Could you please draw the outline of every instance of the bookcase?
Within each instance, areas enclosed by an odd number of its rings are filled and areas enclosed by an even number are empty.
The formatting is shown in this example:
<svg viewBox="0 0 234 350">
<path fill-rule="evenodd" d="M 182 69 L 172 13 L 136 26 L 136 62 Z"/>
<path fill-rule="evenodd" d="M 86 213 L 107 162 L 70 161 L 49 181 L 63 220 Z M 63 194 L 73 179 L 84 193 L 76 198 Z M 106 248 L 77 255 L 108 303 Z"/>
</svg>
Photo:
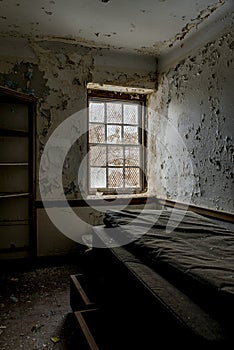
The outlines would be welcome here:
<svg viewBox="0 0 234 350">
<path fill-rule="evenodd" d="M 17 92 L 13 90 L 0 86 L 0 259 L 7 259 L 31 257 L 36 254 L 36 233 L 34 200 L 35 196 L 35 120 L 36 98 L 32 96 Z"/>
</svg>

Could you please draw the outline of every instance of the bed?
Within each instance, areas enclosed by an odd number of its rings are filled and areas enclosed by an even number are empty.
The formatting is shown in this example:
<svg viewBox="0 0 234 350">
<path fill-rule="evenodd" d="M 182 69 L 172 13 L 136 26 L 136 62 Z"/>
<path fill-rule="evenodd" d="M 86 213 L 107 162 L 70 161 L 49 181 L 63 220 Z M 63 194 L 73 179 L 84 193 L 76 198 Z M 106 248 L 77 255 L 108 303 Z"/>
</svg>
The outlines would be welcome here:
<svg viewBox="0 0 234 350">
<path fill-rule="evenodd" d="M 173 209 L 165 209 L 161 210 L 108 210 L 104 217 L 104 225 L 93 227 L 93 237 L 96 265 L 105 277 L 105 283 L 112 283 L 112 289 L 125 304 L 125 308 L 131 303 L 131 311 L 140 309 L 144 316 L 144 328 L 149 329 L 154 333 L 154 325 L 149 319 L 157 314 L 157 332 L 166 342 L 167 335 L 175 339 L 175 344 L 181 344 L 182 338 L 188 346 L 189 341 L 193 340 L 200 344 L 224 345 L 233 343 L 234 327 L 233 323 L 234 307 L 234 232 L 206 218 L 191 211 L 185 211 Z M 145 316 L 149 315 L 147 323 Z"/>
</svg>

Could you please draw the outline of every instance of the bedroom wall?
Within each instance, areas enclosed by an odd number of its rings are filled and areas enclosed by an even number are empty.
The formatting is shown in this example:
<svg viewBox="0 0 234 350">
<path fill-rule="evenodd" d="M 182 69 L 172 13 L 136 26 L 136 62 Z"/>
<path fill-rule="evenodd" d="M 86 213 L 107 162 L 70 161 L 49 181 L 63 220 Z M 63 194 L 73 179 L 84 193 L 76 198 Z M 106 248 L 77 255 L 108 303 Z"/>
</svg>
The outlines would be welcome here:
<svg viewBox="0 0 234 350">
<path fill-rule="evenodd" d="M 34 94 L 38 98 L 37 107 L 37 174 L 39 167 L 40 159 L 46 143 L 53 132 L 60 124 L 70 116 L 86 108 L 87 104 L 87 97 L 86 86 L 88 82 L 148 88 L 155 88 L 156 74 L 156 60 L 152 57 L 112 52 L 108 49 L 97 49 L 76 44 L 69 40 L 46 41 L 40 40 L 28 40 L 16 38 L 2 38 L 0 40 L 1 47 L 0 60 L 0 85 L 8 87 L 22 92 Z M 38 255 L 47 255 L 64 254 L 77 248 L 73 240 L 66 237 L 52 224 L 40 202 L 40 192 L 37 185 L 37 221 Z M 86 135 L 83 135 L 71 148 L 63 168 L 63 180 L 64 192 L 67 199 L 83 199 L 77 180 L 77 173 L 81 162 L 86 153 Z M 101 224 L 103 212 L 97 213 L 91 207 L 83 208 L 75 207 L 74 210 L 82 221 L 77 229 L 78 233 L 82 232 L 90 233 L 90 224 Z M 45 175 L 44 192 L 49 193 L 56 191 L 57 182 L 48 180 L 45 169 Z M 83 116 L 77 125 L 81 130 L 86 124 L 87 118 Z M 84 173 L 80 186 L 85 188 L 86 177 Z M 52 155 L 51 163 L 55 160 Z M 59 158 L 59 147 L 57 154 Z"/>
<path fill-rule="evenodd" d="M 214 209 L 233 212 L 233 172 L 234 153 L 233 138 L 234 121 L 233 114 L 234 107 L 233 94 L 234 69 L 233 64 L 233 30 L 229 29 L 213 40 L 176 62 L 159 76 L 157 92 L 151 96 L 148 123 L 149 150 L 148 173 L 149 194 L 166 199 L 170 199 Z M 39 167 L 40 158 L 47 140 L 60 123 L 70 116 L 86 107 L 86 83 L 92 82 L 128 86 L 142 87 L 154 89 L 157 81 L 156 68 L 156 61 L 153 57 L 122 54 L 105 49 L 95 49 L 65 41 L 28 41 L 23 39 L 1 38 L 0 69 L 0 84 L 27 93 L 32 93 L 38 98 L 37 111 L 37 166 Z M 38 255 L 47 255 L 64 254 L 77 248 L 76 244 L 65 236 L 52 224 L 40 202 L 40 194 L 37 188 L 37 197 Z M 67 199 L 78 199 L 82 198 L 77 181 L 77 170 L 85 154 L 86 142 L 84 137 L 72 147 L 63 170 L 63 184 Z M 78 231 L 90 233 L 90 224 L 96 225 L 102 223 L 103 212 L 98 213 L 91 208 L 74 207 L 74 211 L 83 220 Z M 45 184 L 45 192 L 53 190 L 49 185 Z M 80 125 L 81 129 L 86 122 L 84 118 Z"/>
<path fill-rule="evenodd" d="M 167 69 L 161 72 L 159 79 L 158 91 L 152 98 L 151 103 L 155 128 L 156 177 L 157 181 L 154 189 L 157 197 L 174 200 L 185 203 L 189 203 L 207 208 L 233 213 L 234 184 L 234 120 L 233 116 L 234 106 L 233 92 L 234 86 L 234 65 L 233 54 L 234 46 L 232 25 L 213 40 L 206 42 L 203 46 L 191 52 L 186 56 L 179 59 Z"/>
</svg>

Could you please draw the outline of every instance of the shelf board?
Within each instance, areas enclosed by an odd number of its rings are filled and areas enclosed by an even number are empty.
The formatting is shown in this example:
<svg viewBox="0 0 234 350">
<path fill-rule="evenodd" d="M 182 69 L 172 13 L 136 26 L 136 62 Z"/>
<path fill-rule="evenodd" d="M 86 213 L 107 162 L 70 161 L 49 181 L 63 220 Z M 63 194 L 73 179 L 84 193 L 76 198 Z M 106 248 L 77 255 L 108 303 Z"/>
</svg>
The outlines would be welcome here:
<svg viewBox="0 0 234 350">
<path fill-rule="evenodd" d="M 22 220 L 3 220 L 1 221 L 0 219 L 0 226 L 28 226 L 29 224 L 29 219 L 26 219 Z"/>
<path fill-rule="evenodd" d="M 29 250 L 29 247 L 28 246 L 25 246 L 21 247 L 0 248 L 0 254 L 9 253 L 17 253 L 27 251 Z"/>
<path fill-rule="evenodd" d="M 0 136 L 16 136 L 21 137 L 28 136 L 29 134 L 29 132 L 25 130 L 11 129 L 6 129 L 0 128 Z"/>
<path fill-rule="evenodd" d="M 19 162 L 15 163 L 17 162 L 13 163 L 14 162 L 8 163 L 4 163 L 6 162 L 2 163 L 0 161 L 0 166 L 28 166 L 28 163 L 26 162 L 22 163 L 24 162 L 21 163 Z"/>
<path fill-rule="evenodd" d="M 24 197 L 29 196 L 29 193 L 28 192 L 24 192 L 22 193 L 0 193 L 0 198 L 5 198 L 20 197 Z"/>
<path fill-rule="evenodd" d="M 0 86 L 0 92 L 1 100 L 3 100 L 3 102 L 9 102 L 9 98 L 10 100 L 10 102 L 15 102 L 15 101 L 23 103 L 25 102 L 26 103 L 32 104 L 36 103 L 37 99 L 34 95 L 24 93 L 20 92 L 17 91 L 4 86 Z"/>
</svg>

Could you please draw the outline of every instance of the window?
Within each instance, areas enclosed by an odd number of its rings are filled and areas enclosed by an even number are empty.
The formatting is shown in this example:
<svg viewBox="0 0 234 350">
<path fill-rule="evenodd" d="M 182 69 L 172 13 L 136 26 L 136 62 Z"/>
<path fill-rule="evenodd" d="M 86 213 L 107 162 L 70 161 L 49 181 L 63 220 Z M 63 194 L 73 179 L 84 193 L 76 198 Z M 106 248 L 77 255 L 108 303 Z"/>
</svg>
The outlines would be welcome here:
<svg viewBox="0 0 234 350">
<path fill-rule="evenodd" d="M 89 175 L 89 192 L 92 193 L 99 191 L 106 193 L 140 193 L 144 188 L 144 132 L 144 109 L 145 101 L 144 96 L 138 95 L 136 99 L 129 95 L 103 92 L 91 91 L 88 98 L 89 116 L 89 167 L 88 171 Z"/>
</svg>

